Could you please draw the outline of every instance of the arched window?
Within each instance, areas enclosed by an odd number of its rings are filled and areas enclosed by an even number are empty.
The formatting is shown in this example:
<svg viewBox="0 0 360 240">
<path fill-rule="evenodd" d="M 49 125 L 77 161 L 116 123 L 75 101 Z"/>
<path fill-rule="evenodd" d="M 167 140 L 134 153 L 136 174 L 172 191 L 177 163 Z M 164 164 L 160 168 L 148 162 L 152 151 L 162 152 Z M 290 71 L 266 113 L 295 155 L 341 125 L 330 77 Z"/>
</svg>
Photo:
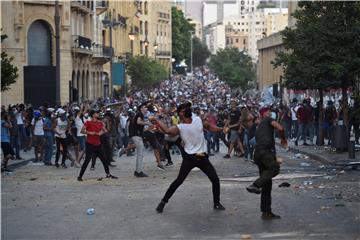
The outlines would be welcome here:
<svg viewBox="0 0 360 240">
<path fill-rule="evenodd" d="M 28 65 L 52 65 L 51 52 L 51 46 L 52 48 L 51 39 L 51 33 L 50 28 L 48 23 L 42 20 L 38 20 L 33 22 L 30 27 L 28 31 L 27 41 L 28 57 Z"/>
<path fill-rule="evenodd" d="M 148 23 L 149 22 L 145 21 L 145 35 L 148 35 Z"/>
</svg>

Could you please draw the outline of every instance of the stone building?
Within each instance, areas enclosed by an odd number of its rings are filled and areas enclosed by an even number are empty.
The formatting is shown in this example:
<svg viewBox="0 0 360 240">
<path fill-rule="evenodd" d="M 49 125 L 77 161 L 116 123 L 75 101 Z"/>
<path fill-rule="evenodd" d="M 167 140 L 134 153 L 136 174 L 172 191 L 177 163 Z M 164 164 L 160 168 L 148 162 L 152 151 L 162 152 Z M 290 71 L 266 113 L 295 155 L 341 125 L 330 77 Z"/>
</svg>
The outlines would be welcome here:
<svg viewBox="0 0 360 240">
<path fill-rule="evenodd" d="M 14 57 L 14 64 L 19 68 L 19 76 L 15 84 L 11 85 L 11 90 L 2 93 L 2 104 L 19 103 L 30 103 L 37 106 L 46 101 L 53 105 L 55 104 L 56 86 L 55 68 L 56 64 L 55 31 L 55 6 L 54 1 L 1 1 L 2 34 L 6 34 L 8 38 L 2 43 L 2 50 Z M 102 65 L 109 60 L 111 50 L 102 45 L 102 37 L 97 35 L 96 29 L 100 16 L 107 7 L 107 1 L 59 1 L 60 25 L 60 98 L 61 104 L 71 101 L 80 101 L 86 99 L 92 99 L 106 95 Z"/>
</svg>

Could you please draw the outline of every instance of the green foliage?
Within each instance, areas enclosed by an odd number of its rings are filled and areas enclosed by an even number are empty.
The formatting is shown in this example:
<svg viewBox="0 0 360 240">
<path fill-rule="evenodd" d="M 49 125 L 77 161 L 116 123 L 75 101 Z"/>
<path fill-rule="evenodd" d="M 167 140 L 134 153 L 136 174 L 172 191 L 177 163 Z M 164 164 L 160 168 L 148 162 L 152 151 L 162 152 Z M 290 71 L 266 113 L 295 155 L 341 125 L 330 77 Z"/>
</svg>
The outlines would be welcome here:
<svg viewBox="0 0 360 240">
<path fill-rule="evenodd" d="M 186 59 L 190 57 L 190 47 L 191 31 L 194 31 L 194 28 L 185 17 L 182 11 L 177 9 L 176 7 L 172 7 L 172 57 L 175 58 L 175 63 L 179 63 L 180 62 L 184 59 Z"/>
<path fill-rule="evenodd" d="M 295 29 L 286 28 L 282 33 L 286 52 L 280 52 L 273 63 L 275 67 L 284 66 L 284 71 L 285 84 L 288 88 L 295 89 L 323 89 L 345 87 L 352 85 L 356 76 L 359 75 L 360 67 L 360 2 L 334 1 L 300 1 L 299 8 L 293 15 L 297 20 Z"/>
<path fill-rule="evenodd" d="M 9 57 L 6 52 L 1 52 L 1 90 L 2 92 L 10 89 L 10 85 L 16 82 L 16 80 L 18 76 L 18 68 L 14 66 L 13 66 L 12 62 L 14 58 L 15 57 Z M 1 42 L 7 38 L 7 36 L 5 35 L 1 35 Z"/>
<path fill-rule="evenodd" d="M 209 65 L 212 70 L 217 74 L 220 79 L 224 81 L 233 88 L 237 88 L 238 87 L 244 91 L 248 89 L 253 81 L 255 80 L 255 75 L 250 57 L 241 52 L 236 48 L 226 48 L 218 50 L 216 55 L 212 56 Z"/>
<path fill-rule="evenodd" d="M 149 58 L 145 56 L 137 56 L 130 59 L 127 67 L 127 71 L 132 81 L 132 86 L 139 88 L 144 88 L 153 86 L 159 83 L 167 78 L 167 72 L 165 67 L 158 62 Z"/>
<path fill-rule="evenodd" d="M 202 42 L 201 41 L 199 38 L 195 37 L 193 37 L 193 66 L 195 67 L 199 67 L 205 65 L 206 61 L 209 57 L 210 55 L 210 51 L 208 50 L 207 45 Z M 189 65 L 190 66 L 190 55 L 186 62 L 188 66 Z"/>
</svg>

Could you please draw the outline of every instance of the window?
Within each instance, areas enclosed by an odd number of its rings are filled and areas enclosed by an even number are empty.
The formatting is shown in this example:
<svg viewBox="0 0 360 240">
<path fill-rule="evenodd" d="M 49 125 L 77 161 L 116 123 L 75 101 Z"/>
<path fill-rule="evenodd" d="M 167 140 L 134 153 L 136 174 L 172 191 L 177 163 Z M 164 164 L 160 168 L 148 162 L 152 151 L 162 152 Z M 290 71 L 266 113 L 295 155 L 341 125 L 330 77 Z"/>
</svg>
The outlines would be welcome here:
<svg viewBox="0 0 360 240">
<path fill-rule="evenodd" d="M 145 35 L 148 35 L 148 23 L 149 22 L 145 21 Z"/>
<path fill-rule="evenodd" d="M 240 22 L 238 22 L 237 25 L 240 25 Z"/>
<path fill-rule="evenodd" d="M 236 43 L 240 42 L 239 41 L 237 37 L 236 39 Z"/>
<path fill-rule="evenodd" d="M 243 42 L 244 46 L 246 43 L 246 39 L 244 37 Z"/>
<path fill-rule="evenodd" d="M 259 25 L 261 23 L 257 21 L 256 24 L 257 25 Z"/>
<path fill-rule="evenodd" d="M 149 2 L 145 1 L 144 6 L 144 14 L 147 15 L 148 13 L 148 3 Z"/>
<path fill-rule="evenodd" d="M 143 23 L 141 20 L 139 24 L 140 30 L 140 34 L 143 34 Z"/>
</svg>

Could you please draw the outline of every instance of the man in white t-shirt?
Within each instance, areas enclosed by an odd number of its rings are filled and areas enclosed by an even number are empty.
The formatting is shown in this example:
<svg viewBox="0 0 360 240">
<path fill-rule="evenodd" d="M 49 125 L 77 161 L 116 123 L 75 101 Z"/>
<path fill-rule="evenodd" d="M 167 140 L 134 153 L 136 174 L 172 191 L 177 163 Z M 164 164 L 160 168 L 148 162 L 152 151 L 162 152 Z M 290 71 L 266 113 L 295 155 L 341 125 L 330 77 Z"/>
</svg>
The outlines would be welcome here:
<svg viewBox="0 0 360 240">
<path fill-rule="evenodd" d="M 44 120 L 43 120 L 41 112 L 37 110 L 35 110 L 33 114 L 35 116 L 32 120 L 31 124 L 33 131 L 33 142 L 34 148 L 35 158 L 34 162 L 43 161 L 44 153 L 44 141 L 45 143 L 44 131 L 43 126 Z"/>
<path fill-rule="evenodd" d="M 153 117 L 148 117 L 152 122 L 165 133 L 171 136 L 181 135 L 180 136 L 184 143 L 183 161 L 177 178 L 173 181 L 156 209 L 158 213 L 162 212 L 165 205 L 177 189 L 184 181 L 191 170 L 195 167 L 197 167 L 203 171 L 208 177 L 212 183 L 214 210 L 225 210 L 225 209 L 220 202 L 220 182 L 215 169 L 209 160 L 207 152 L 207 145 L 204 136 L 204 128 L 213 132 L 220 132 L 225 129 L 210 125 L 207 121 L 203 122 L 201 118 L 192 114 L 191 107 L 191 103 L 187 102 L 178 106 L 177 111 L 181 121 L 177 126 L 167 127 L 167 125 Z"/>
</svg>

